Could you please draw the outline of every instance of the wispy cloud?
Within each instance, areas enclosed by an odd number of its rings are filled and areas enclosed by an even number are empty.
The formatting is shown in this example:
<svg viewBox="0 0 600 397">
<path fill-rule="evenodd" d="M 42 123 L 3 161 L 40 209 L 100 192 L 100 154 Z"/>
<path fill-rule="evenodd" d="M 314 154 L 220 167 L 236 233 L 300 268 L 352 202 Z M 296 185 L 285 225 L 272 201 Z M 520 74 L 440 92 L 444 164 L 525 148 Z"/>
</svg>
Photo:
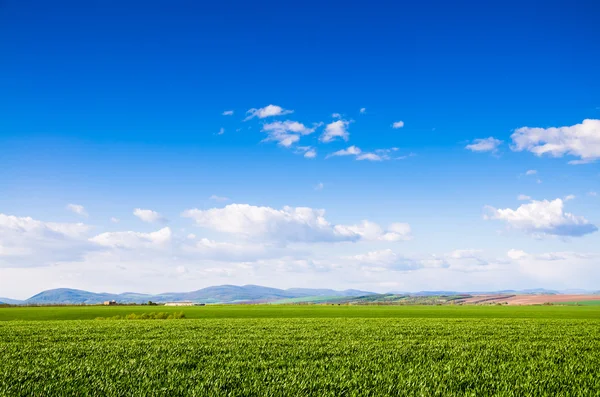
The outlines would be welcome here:
<svg viewBox="0 0 600 397">
<path fill-rule="evenodd" d="M 231 200 L 227 197 L 215 195 L 212 195 L 208 198 L 211 200 L 218 202 L 225 202 Z"/>
<path fill-rule="evenodd" d="M 289 147 L 300 140 L 300 136 L 304 135 L 308 135 L 314 132 L 323 123 L 314 123 L 312 127 L 308 127 L 301 123 L 296 121 L 285 120 L 287 121 L 276 121 L 271 123 L 263 124 L 262 131 L 267 133 L 267 137 L 264 141 L 276 141 L 280 146 Z"/>
<path fill-rule="evenodd" d="M 392 124 L 392 128 L 397 129 L 403 128 L 404 126 L 404 122 L 402 121 L 397 121 Z"/>
<path fill-rule="evenodd" d="M 84 206 L 76 204 L 68 204 L 66 207 L 68 210 L 76 214 L 84 217 L 88 217 L 88 214 L 84 207 Z"/>
<path fill-rule="evenodd" d="M 502 143 L 502 141 L 492 137 L 481 139 L 476 139 L 470 144 L 464 147 L 465 149 L 470 150 L 474 152 L 489 152 L 496 153 L 499 147 Z"/>
<path fill-rule="evenodd" d="M 271 105 L 266 106 L 262 108 L 252 108 L 247 111 L 247 117 L 243 120 L 246 121 L 256 117 L 260 119 L 269 117 L 280 116 L 289 114 L 293 113 L 293 110 L 288 110 L 283 108 L 279 106 L 270 104 Z"/>
<path fill-rule="evenodd" d="M 329 154 L 326 158 L 336 157 L 341 156 L 355 156 L 356 160 L 379 161 L 390 160 L 394 159 L 391 154 L 400 150 L 395 147 L 387 149 L 378 149 L 373 152 L 364 152 L 359 148 L 353 145 L 345 149 L 340 150 Z M 408 156 L 398 157 L 395 159 L 402 159 Z"/>
<path fill-rule="evenodd" d="M 362 107 L 364 108 L 360 108 L 359 112 L 362 114 L 365 114 L 366 112 L 366 108 Z"/>
<path fill-rule="evenodd" d="M 235 113 L 234 112 L 233 110 L 227 110 L 223 112 L 222 115 L 225 116 L 231 116 Z"/>
</svg>

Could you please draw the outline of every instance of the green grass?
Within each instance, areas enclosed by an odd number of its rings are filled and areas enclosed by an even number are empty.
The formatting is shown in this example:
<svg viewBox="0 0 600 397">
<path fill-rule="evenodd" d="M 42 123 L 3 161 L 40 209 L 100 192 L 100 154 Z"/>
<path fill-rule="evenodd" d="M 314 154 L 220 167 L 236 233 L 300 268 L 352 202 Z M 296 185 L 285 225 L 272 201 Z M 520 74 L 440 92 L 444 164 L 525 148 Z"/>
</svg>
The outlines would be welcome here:
<svg viewBox="0 0 600 397">
<path fill-rule="evenodd" d="M 600 306 L 600 300 L 583 300 L 585 301 L 568 302 L 556 303 L 556 305 L 560 305 L 579 306 Z"/>
<path fill-rule="evenodd" d="M 285 318 L 217 318 L 156 321 L 88 321 L 0 322 L 0 395 L 22 396 L 65 395 L 116 396 L 124 395 L 265 396 L 546 396 L 600 396 L 600 320 L 528 318 L 489 318 Z"/>
<path fill-rule="evenodd" d="M 111 317 L 116 315 L 141 314 L 159 311 L 164 312 L 183 312 L 188 319 L 217 318 L 381 318 L 521 318 L 600 319 L 600 306 L 585 306 L 580 307 L 566 306 L 403 306 L 346 306 L 328 305 L 213 305 L 201 307 L 129 306 L 106 307 L 102 306 L 31 307 L 18 307 L 0 308 L 0 321 L 19 320 L 90 320 L 99 317 Z"/>
<path fill-rule="evenodd" d="M 0 396 L 66 395 L 117 396 L 123 395 L 156 396 L 306 396 L 600 396 L 600 306 L 324 306 L 271 305 L 233 306 L 194 307 L 29 307 L 0 309 L 0 365 Z M 167 313 L 183 312 L 187 318 L 178 320 L 124 320 L 102 321 L 93 318 L 135 315 L 140 317 L 156 311 Z"/>
</svg>

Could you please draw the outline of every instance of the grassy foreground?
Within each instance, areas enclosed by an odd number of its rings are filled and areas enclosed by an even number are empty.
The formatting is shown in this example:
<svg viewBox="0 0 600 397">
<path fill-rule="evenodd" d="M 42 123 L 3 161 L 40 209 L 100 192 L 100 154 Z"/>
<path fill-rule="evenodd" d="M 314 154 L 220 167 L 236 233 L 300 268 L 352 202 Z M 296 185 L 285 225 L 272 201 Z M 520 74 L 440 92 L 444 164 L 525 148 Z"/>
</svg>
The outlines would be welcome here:
<svg viewBox="0 0 600 397">
<path fill-rule="evenodd" d="M 600 396 L 600 308 L 596 307 L 457 307 L 396 308 L 376 307 L 225 307 L 173 308 L 179 311 L 189 309 L 184 320 L 51 321 L 0 321 L 0 395 L 129 395 L 264 396 L 268 395 L 355 396 L 397 395 L 402 396 L 487 396 Z M 132 313 L 132 308 L 87 308 L 113 315 L 117 309 Z M 48 309 L 62 309 L 61 315 L 75 315 L 66 308 L 32 308 L 39 314 Z M 1 309 L 5 320 L 6 312 L 14 309 Z M 192 315 L 205 317 L 189 320 Z"/>
<path fill-rule="evenodd" d="M 215 306 L 189 307 L 141 306 L 74 306 L 52 307 L 18 307 L 0 308 L 0 321 L 25 320 L 45 321 L 50 320 L 90 320 L 100 317 L 125 316 L 132 313 L 139 314 L 155 312 L 183 312 L 188 319 L 228 318 L 390 318 L 527 318 L 600 319 L 600 306 L 575 307 L 561 306 L 416 306 L 372 306 L 302 305 L 216 305 Z"/>
</svg>

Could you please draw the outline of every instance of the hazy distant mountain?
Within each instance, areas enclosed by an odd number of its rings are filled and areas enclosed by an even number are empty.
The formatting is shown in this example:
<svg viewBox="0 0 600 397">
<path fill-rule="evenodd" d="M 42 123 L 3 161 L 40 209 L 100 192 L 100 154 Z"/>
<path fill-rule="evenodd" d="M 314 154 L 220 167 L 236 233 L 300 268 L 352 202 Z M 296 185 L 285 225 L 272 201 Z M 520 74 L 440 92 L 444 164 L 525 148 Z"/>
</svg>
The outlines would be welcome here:
<svg viewBox="0 0 600 397">
<path fill-rule="evenodd" d="M 313 296 L 346 296 L 351 297 L 375 294 L 371 292 L 354 290 L 339 291 L 327 289 L 307 289 L 299 288 L 286 290 L 252 285 L 239 286 L 231 285 L 223 285 L 210 287 L 190 292 L 180 292 L 164 293 L 155 295 L 141 294 L 133 292 L 128 292 L 120 294 L 102 293 L 96 293 L 80 290 L 63 288 L 44 291 L 20 303 L 29 304 L 98 304 L 111 299 L 121 303 L 144 303 L 150 301 L 156 302 L 181 301 L 189 301 L 209 303 L 226 303 L 272 301 L 290 298 L 297 298 Z"/>
<path fill-rule="evenodd" d="M 373 295 L 376 294 L 372 292 L 349 289 L 341 291 L 338 291 L 330 289 L 319 289 L 297 288 L 286 289 L 286 291 L 297 294 L 303 294 L 306 296 L 344 296 L 353 297 L 360 296 Z"/>
<path fill-rule="evenodd" d="M 158 303 L 172 301 L 190 301 L 202 303 L 266 302 L 300 298 L 329 297 L 345 297 L 352 298 L 373 296 L 378 294 L 372 292 L 349 289 L 342 291 L 327 289 L 317 289 L 301 288 L 281 289 L 252 285 L 237 286 L 233 285 L 223 285 L 204 288 L 196 291 L 163 293 L 154 295 L 126 292 L 121 294 L 97 293 L 80 290 L 63 288 L 44 291 L 24 301 L 5 298 L 0 298 L 0 302 L 11 304 L 97 304 L 109 300 L 114 300 L 120 303 L 144 303 L 151 301 Z M 491 294 L 537 294 L 594 293 L 589 291 L 579 290 L 559 291 L 536 288 L 536 289 L 477 292 L 439 291 L 423 291 L 411 293 L 405 292 L 392 292 L 388 294 L 421 297 Z M 306 301 L 315 301 L 313 298 Z"/>
<path fill-rule="evenodd" d="M 7 298 L 0 297 L 0 304 L 18 305 L 24 303 L 22 302 L 24 301 Z"/>
</svg>

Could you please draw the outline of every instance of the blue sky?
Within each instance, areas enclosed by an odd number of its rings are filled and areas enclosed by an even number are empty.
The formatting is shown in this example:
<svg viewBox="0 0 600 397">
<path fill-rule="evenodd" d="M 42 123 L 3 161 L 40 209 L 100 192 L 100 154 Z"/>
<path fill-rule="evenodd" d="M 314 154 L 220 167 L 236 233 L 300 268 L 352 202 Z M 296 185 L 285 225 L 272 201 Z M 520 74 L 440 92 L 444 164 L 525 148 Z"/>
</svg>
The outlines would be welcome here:
<svg viewBox="0 0 600 397">
<path fill-rule="evenodd" d="M 69 287 L 111 292 L 189 290 L 216 284 L 259 284 L 281 287 L 361 288 L 375 291 L 441 289 L 476 290 L 541 287 L 598 289 L 600 202 L 600 104 L 598 3 L 581 1 L 507 2 L 493 6 L 479 2 L 360 3 L 308 2 L 295 6 L 274 2 L 230 2 L 96 1 L 22 2 L 6 0 L 0 3 L 0 296 L 25 297 L 46 288 Z"/>
</svg>

